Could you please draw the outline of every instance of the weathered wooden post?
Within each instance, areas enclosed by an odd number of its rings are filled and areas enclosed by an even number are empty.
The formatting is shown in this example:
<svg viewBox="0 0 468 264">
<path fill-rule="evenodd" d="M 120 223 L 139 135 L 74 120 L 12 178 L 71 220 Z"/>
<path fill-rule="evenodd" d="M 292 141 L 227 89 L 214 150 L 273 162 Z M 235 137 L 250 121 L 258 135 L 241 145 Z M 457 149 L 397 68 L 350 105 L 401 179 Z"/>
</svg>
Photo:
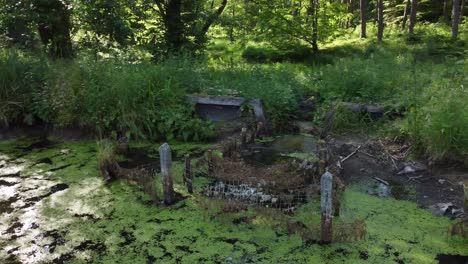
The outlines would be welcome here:
<svg viewBox="0 0 468 264">
<path fill-rule="evenodd" d="M 332 239 L 332 196 L 333 176 L 330 172 L 326 171 L 321 177 L 321 183 L 320 181 L 321 187 L 320 191 L 321 193 L 321 243 L 331 243 Z"/>
<path fill-rule="evenodd" d="M 144 192 L 149 195 L 154 202 L 156 202 L 159 200 L 153 183 L 153 178 L 149 172 L 142 171 L 141 173 L 143 173 L 143 178 L 144 184 L 143 182 L 144 188 Z"/>
<path fill-rule="evenodd" d="M 328 161 L 326 145 L 325 141 L 321 140 L 319 140 L 317 141 L 318 153 L 318 159 L 319 157 L 318 166 L 318 175 L 322 175 L 325 173 L 325 169 L 327 165 Z"/>
<path fill-rule="evenodd" d="M 187 154 L 185 156 L 185 169 L 184 182 L 187 186 L 188 191 L 189 193 L 193 193 L 193 180 L 191 170 L 191 163 L 190 156 L 191 155 Z"/>
<path fill-rule="evenodd" d="M 254 123 L 253 127 L 252 128 L 252 132 L 251 132 L 249 140 L 248 140 L 250 144 L 251 144 L 255 143 L 257 131 L 257 123 Z"/>
<path fill-rule="evenodd" d="M 206 156 L 208 169 L 207 176 L 210 177 L 214 177 L 213 173 L 214 171 L 213 159 L 213 155 L 212 150 L 208 150 L 207 153 L 207 158 Z"/>
<path fill-rule="evenodd" d="M 245 148 L 245 147 L 247 143 L 247 128 L 243 127 L 241 131 L 240 138 L 241 136 L 241 147 L 242 149 Z"/>
<path fill-rule="evenodd" d="M 163 188 L 164 202 L 165 204 L 169 205 L 173 202 L 174 196 L 173 184 L 172 161 L 172 156 L 170 146 L 165 142 L 159 149 L 160 155 L 160 159 L 162 179 Z"/>
<path fill-rule="evenodd" d="M 263 122 L 257 122 L 255 132 L 255 138 L 260 138 L 261 136 L 261 134 L 264 128 Z"/>
<path fill-rule="evenodd" d="M 468 213 L 468 181 L 467 181 L 463 184 L 464 190 L 464 212 L 467 213 Z"/>
</svg>

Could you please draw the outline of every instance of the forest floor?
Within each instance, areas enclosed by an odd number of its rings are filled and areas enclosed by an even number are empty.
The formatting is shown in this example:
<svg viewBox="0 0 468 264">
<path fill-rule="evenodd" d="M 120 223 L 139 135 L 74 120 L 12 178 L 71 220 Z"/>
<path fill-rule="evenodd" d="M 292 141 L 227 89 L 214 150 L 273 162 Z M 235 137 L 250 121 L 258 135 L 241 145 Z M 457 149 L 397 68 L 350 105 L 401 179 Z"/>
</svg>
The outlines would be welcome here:
<svg viewBox="0 0 468 264">
<path fill-rule="evenodd" d="M 334 219 L 335 243 L 328 245 L 318 245 L 320 229 L 319 201 L 313 198 L 290 214 L 271 208 L 240 208 L 226 201 L 207 198 L 203 194 L 203 187 L 212 181 L 201 174 L 195 175 L 194 193 L 189 195 L 182 183 L 183 163 L 177 159 L 187 153 L 200 154 L 211 145 L 179 143 L 171 144 L 176 158 L 174 163 L 175 189 L 185 198 L 172 206 L 155 206 L 142 191 L 124 181 L 117 181 L 107 184 L 97 175 L 96 142 L 70 132 L 64 138 L 50 137 L 46 140 L 33 137 L 5 139 L 0 142 L 0 257 L 1 263 L 34 263 L 41 262 L 64 263 L 187 263 L 204 262 L 225 263 L 411 263 L 450 263 L 464 263 L 468 255 L 468 240 L 450 234 L 450 230 L 455 221 L 446 216 L 436 216 L 428 207 L 440 203 L 452 203 L 452 209 L 462 207 L 462 187 L 459 182 L 467 179 L 467 171 L 459 168 L 434 168 L 409 174 L 398 174 L 401 164 L 397 161 L 397 170 L 388 156 L 406 152 L 404 146 L 359 136 L 336 138 L 333 144 L 341 156 L 347 156 L 360 146 L 360 150 L 343 163 L 343 177 L 348 185 L 343 198 L 340 216 Z M 157 144 L 145 142 L 133 142 L 131 147 L 137 155 L 135 160 L 120 160 L 130 166 L 157 161 Z M 387 181 L 392 188 L 390 195 L 380 195 L 381 185 L 377 178 Z M 359 231 L 356 224 L 363 222 L 365 227 Z"/>
</svg>

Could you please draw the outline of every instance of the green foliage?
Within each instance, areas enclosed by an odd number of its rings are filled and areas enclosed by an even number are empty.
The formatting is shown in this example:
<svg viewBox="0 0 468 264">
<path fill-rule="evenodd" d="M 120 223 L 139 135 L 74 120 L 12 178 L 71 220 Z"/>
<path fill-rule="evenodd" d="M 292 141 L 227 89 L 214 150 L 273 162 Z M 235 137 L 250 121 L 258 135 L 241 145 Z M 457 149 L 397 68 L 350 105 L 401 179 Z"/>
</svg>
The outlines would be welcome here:
<svg viewBox="0 0 468 264">
<path fill-rule="evenodd" d="M 293 62 L 304 62 L 310 59 L 312 55 L 312 52 L 310 48 L 303 46 L 291 46 L 285 49 L 280 50 L 277 48 L 266 45 L 262 45 L 252 46 L 248 45 L 243 51 L 242 56 L 246 61 L 251 62 L 258 62 L 262 63 L 269 62 L 282 62 L 286 61 Z"/>
<path fill-rule="evenodd" d="M 97 162 L 99 166 L 102 166 L 114 160 L 115 156 L 115 148 L 113 144 L 110 140 L 104 139 L 103 139 L 96 142 L 97 156 Z"/>
<path fill-rule="evenodd" d="M 30 123 L 32 118 L 28 113 L 28 109 L 31 101 L 32 94 L 38 87 L 42 80 L 43 67 L 42 62 L 32 57 L 26 56 L 15 50 L 6 50 L 0 50 L 0 126 L 7 126 L 11 123 L 19 122 L 20 124 L 23 120 L 27 123 Z"/>
<path fill-rule="evenodd" d="M 313 24 L 314 19 L 317 19 L 317 41 L 324 41 L 340 31 L 338 24 L 338 20 L 346 18 L 346 6 L 338 1 L 322 1 L 317 5 L 318 10 L 315 10 L 311 0 L 300 3 L 293 1 L 284 2 L 263 0 L 254 3 L 256 11 L 253 15 L 257 23 L 256 28 L 257 38 L 261 37 L 263 40 L 267 41 L 277 47 L 284 47 L 305 44 L 312 46 L 314 41 L 314 37 L 312 33 Z"/>
<path fill-rule="evenodd" d="M 414 104 L 410 109 L 408 117 L 402 125 L 402 132 L 407 135 L 416 145 L 418 149 L 434 159 L 453 159 L 467 162 L 466 158 L 468 155 L 468 135 L 466 132 L 468 128 L 468 94 L 466 88 L 467 79 L 464 75 L 466 68 L 463 64 L 461 68 L 452 78 L 439 80 L 428 87 L 426 94 L 422 95 L 426 98 L 417 98 Z M 415 97 L 420 97 L 420 94 L 416 94 Z"/>
</svg>

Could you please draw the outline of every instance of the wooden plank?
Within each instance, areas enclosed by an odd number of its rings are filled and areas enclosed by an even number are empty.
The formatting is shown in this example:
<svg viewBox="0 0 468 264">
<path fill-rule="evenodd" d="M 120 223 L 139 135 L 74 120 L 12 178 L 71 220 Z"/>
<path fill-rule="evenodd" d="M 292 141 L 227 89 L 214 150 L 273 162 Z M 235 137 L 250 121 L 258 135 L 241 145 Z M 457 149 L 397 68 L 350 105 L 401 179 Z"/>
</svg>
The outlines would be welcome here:
<svg viewBox="0 0 468 264">
<path fill-rule="evenodd" d="M 249 104 L 252 108 L 254 113 L 255 119 L 258 122 L 262 122 L 263 128 L 267 128 L 266 116 L 263 107 L 263 103 L 261 99 L 248 99 L 241 97 L 216 96 L 215 96 L 186 96 L 187 102 L 195 104 L 210 105 L 231 106 L 235 106 L 239 107 L 245 103 Z"/>
</svg>

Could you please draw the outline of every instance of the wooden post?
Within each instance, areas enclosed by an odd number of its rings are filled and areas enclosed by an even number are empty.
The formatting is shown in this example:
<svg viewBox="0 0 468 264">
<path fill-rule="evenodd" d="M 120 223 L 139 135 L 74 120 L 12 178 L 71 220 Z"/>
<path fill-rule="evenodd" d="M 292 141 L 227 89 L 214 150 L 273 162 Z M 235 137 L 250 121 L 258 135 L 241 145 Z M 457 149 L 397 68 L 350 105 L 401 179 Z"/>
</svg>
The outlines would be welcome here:
<svg viewBox="0 0 468 264">
<path fill-rule="evenodd" d="M 317 141 L 318 155 L 319 159 L 318 170 L 318 175 L 322 175 L 325 173 L 325 169 L 327 165 L 328 161 L 327 156 L 326 142 L 325 141 L 320 139 L 320 140 Z"/>
<path fill-rule="evenodd" d="M 263 125 L 264 127 L 263 122 L 258 122 L 256 126 L 255 135 L 256 138 L 260 138 L 261 136 L 261 134 L 264 128 L 263 129 Z"/>
<path fill-rule="evenodd" d="M 326 244 L 331 243 L 332 239 L 332 193 L 333 179 L 333 175 L 327 171 L 321 176 L 321 190 L 320 188 L 321 196 L 321 242 Z"/>
<path fill-rule="evenodd" d="M 142 171 L 141 173 L 143 173 L 143 178 L 144 184 L 143 182 L 144 188 L 144 192 L 149 195 L 154 202 L 156 202 L 159 200 L 155 189 L 153 185 L 153 178 L 150 173 L 151 172 L 146 172 Z"/>
<path fill-rule="evenodd" d="M 187 154 L 185 156 L 185 169 L 184 182 L 187 186 L 188 191 L 189 193 L 193 193 L 193 180 L 191 172 L 191 163 L 190 156 L 191 155 Z"/>
<path fill-rule="evenodd" d="M 207 158 L 206 156 L 208 167 L 208 173 L 207 171 L 208 177 L 214 177 L 213 173 L 214 169 L 213 164 L 213 157 L 212 150 L 208 150 L 207 153 Z"/>
<path fill-rule="evenodd" d="M 246 146 L 247 140 L 247 128 L 243 127 L 241 131 L 241 148 L 244 148 Z"/>
<path fill-rule="evenodd" d="M 160 155 L 160 159 L 162 179 L 164 198 L 164 203 L 168 205 L 172 204 L 174 197 L 173 183 L 172 162 L 172 156 L 170 146 L 165 142 L 159 149 Z"/>
<path fill-rule="evenodd" d="M 466 182 L 463 184 L 464 190 L 464 209 L 465 213 L 468 213 L 468 182 Z"/>
</svg>

